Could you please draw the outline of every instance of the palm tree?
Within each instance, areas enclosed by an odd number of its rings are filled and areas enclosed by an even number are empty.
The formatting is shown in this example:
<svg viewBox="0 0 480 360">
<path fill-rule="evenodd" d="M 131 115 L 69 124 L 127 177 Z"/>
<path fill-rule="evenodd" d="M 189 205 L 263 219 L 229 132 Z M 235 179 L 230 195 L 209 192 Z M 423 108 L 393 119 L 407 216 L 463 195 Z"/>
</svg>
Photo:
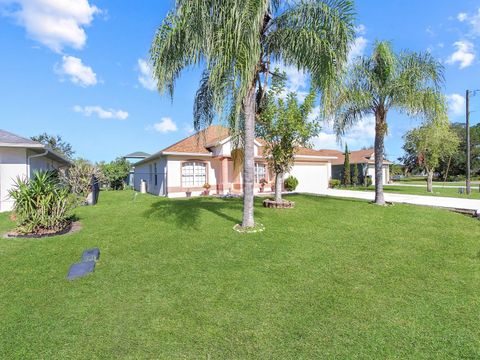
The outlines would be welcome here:
<svg viewBox="0 0 480 360">
<path fill-rule="evenodd" d="M 361 57 L 355 60 L 337 97 L 335 107 L 335 127 L 337 136 L 341 137 L 349 128 L 366 116 L 375 115 L 375 204 L 385 205 L 383 190 L 382 170 L 384 157 L 384 138 L 387 132 L 387 115 L 391 108 L 411 116 L 422 116 L 432 119 L 445 114 L 445 98 L 439 91 L 444 81 L 443 66 L 428 53 L 421 53 L 405 52 L 398 54 L 394 53 L 390 42 L 376 42 L 371 57 Z"/>
<path fill-rule="evenodd" d="M 230 129 L 239 146 L 243 147 L 244 159 L 243 163 L 244 205 L 242 227 L 254 226 L 253 206 L 254 194 L 254 132 L 255 122 L 260 110 L 259 106 L 269 83 L 270 68 L 271 62 L 282 62 L 308 72 L 311 76 L 312 85 L 321 92 L 324 103 L 330 103 L 332 90 L 346 61 L 350 43 L 354 33 L 352 0 L 300 0 L 295 2 L 284 0 L 176 0 L 175 9 L 168 14 L 157 31 L 151 46 L 151 63 L 160 93 L 168 92 L 173 98 L 175 82 L 184 68 L 197 65 L 204 69 L 194 106 L 194 124 L 197 131 L 211 124 L 215 117 L 228 119 Z"/>
</svg>

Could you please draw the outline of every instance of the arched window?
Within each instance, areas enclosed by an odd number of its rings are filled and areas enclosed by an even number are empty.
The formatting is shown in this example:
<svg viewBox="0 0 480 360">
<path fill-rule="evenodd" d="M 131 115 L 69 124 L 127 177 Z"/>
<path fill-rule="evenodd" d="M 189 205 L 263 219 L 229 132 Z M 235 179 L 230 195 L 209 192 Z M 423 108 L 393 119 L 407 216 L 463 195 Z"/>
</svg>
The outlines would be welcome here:
<svg viewBox="0 0 480 360">
<path fill-rule="evenodd" d="M 186 162 L 182 164 L 182 187 L 201 187 L 207 182 L 206 173 L 206 164 L 201 162 L 195 162 Z"/>
</svg>

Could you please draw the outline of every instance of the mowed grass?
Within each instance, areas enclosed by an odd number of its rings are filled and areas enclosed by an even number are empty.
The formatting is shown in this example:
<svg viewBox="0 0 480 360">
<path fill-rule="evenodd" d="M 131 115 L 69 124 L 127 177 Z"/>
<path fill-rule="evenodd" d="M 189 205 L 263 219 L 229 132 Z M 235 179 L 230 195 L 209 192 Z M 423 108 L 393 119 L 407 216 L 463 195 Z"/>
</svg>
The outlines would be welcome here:
<svg viewBox="0 0 480 360">
<path fill-rule="evenodd" d="M 290 210 L 263 209 L 259 198 L 256 202 L 256 219 L 266 226 L 266 232 L 246 235 L 232 232 L 233 225 L 241 220 L 241 200 L 204 198 L 172 200 L 140 194 L 134 202 L 133 192 L 102 192 L 98 206 L 79 208 L 77 213 L 84 227 L 79 233 L 40 240 L 0 239 L 0 359 L 138 359 L 142 358 L 183 359 L 305 359 L 309 358 L 414 359 L 480 358 L 480 222 L 472 218 L 443 210 L 403 205 L 380 207 L 362 201 L 306 196 L 291 196 L 298 206 Z M 101 258 L 93 275 L 70 282 L 65 280 L 68 267 L 79 259 L 83 249 L 100 246 Z M 11 226 L 6 213 L 0 216 L 0 229 L 3 233 Z"/>
<path fill-rule="evenodd" d="M 426 183 L 421 187 L 413 186 L 391 185 L 384 185 L 384 192 L 393 193 L 419 195 L 431 196 L 463 198 L 468 199 L 480 199 L 480 193 L 478 185 L 472 185 L 471 192 L 470 196 L 464 193 L 462 194 L 458 193 L 458 188 L 452 187 L 440 187 L 434 186 L 432 192 L 427 192 Z M 374 191 L 376 187 L 372 186 L 367 188 L 363 186 L 358 187 L 354 187 L 348 188 L 346 190 L 369 191 Z M 338 189 L 342 189 L 341 187 Z"/>
</svg>

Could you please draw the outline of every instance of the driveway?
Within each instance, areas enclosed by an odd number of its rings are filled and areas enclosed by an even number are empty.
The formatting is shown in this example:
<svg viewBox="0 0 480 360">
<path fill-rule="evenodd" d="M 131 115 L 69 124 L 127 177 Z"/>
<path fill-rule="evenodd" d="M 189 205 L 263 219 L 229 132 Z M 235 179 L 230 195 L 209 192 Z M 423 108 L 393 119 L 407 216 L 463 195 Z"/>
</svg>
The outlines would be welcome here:
<svg viewBox="0 0 480 360">
<path fill-rule="evenodd" d="M 444 208 L 470 211 L 475 212 L 480 214 L 480 200 L 445 197 L 426 196 L 405 194 L 388 193 L 384 193 L 385 201 L 395 203 L 402 203 L 426 206 L 439 207 Z M 336 197 L 361 199 L 373 201 L 375 196 L 374 191 L 358 191 L 335 189 L 329 189 L 324 192 L 321 195 Z"/>
</svg>

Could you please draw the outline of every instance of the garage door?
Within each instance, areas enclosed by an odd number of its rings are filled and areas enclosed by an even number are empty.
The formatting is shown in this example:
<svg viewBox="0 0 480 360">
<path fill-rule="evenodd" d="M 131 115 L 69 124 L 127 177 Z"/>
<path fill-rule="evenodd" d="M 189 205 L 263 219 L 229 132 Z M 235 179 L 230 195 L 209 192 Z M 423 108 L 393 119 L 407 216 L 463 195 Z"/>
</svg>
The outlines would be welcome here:
<svg viewBox="0 0 480 360">
<path fill-rule="evenodd" d="M 326 164 L 300 164 L 296 163 L 292 169 L 291 174 L 298 179 L 299 183 L 296 191 L 300 192 L 311 193 L 321 193 L 325 191 L 328 187 L 328 172 Z"/>
</svg>

